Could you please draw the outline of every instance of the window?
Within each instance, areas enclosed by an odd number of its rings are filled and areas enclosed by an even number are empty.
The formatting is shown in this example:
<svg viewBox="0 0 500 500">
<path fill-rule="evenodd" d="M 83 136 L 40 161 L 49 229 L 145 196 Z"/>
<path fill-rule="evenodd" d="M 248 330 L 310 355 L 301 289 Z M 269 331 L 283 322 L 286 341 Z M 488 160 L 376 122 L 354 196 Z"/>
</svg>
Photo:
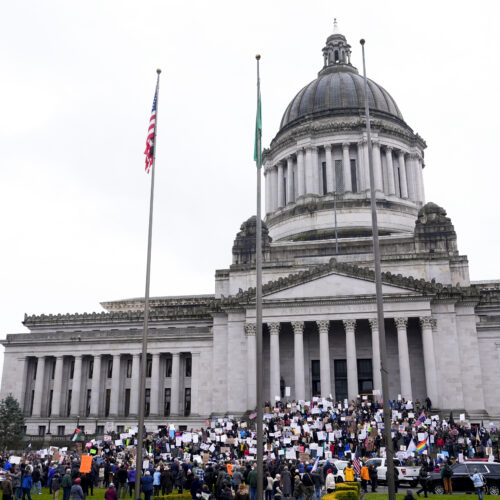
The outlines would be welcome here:
<svg viewBox="0 0 500 500">
<path fill-rule="evenodd" d="M 82 433 L 83 434 L 85 434 L 85 426 L 80 424 L 78 427 L 79 429 Z"/>
<path fill-rule="evenodd" d="M 72 391 L 70 388 L 67 393 L 67 403 L 66 407 L 67 409 L 66 416 L 69 417 L 71 413 L 71 403 L 72 395 Z"/>
<path fill-rule="evenodd" d="M 315 396 L 321 395 L 320 376 L 320 361 L 318 360 L 312 360 L 311 363 L 311 371 L 312 391 L 312 395 Z"/>
<path fill-rule="evenodd" d="M 352 186 L 352 190 L 353 194 L 358 192 L 357 185 L 357 177 L 356 160 L 351 158 L 350 162 L 351 176 Z"/>
<path fill-rule="evenodd" d="M 191 377 L 192 369 L 192 358 L 190 357 L 186 357 L 185 362 L 185 376 L 187 377 Z"/>
<path fill-rule="evenodd" d="M 38 428 L 38 435 L 42 437 L 45 436 L 45 429 L 46 429 L 45 425 L 39 425 Z"/>
<path fill-rule="evenodd" d="M 395 190 L 396 196 L 401 197 L 401 188 L 400 190 L 401 183 L 400 170 L 399 166 L 394 166 L 395 180 Z"/>
<path fill-rule="evenodd" d="M 147 359 L 146 370 L 146 377 L 150 378 L 151 377 L 152 369 L 152 358 L 148 357 Z"/>
<path fill-rule="evenodd" d="M 73 379 L 74 375 L 74 370 L 75 362 L 73 358 L 70 362 L 70 369 L 69 378 L 72 379 Z"/>
<path fill-rule="evenodd" d="M 357 362 L 358 384 L 358 390 L 359 394 L 371 394 L 373 390 L 373 382 L 372 359 L 358 359 Z"/>
<path fill-rule="evenodd" d="M 110 389 L 106 389 L 105 400 L 105 415 L 106 417 L 109 416 L 110 410 L 110 401 L 111 391 Z"/>
<path fill-rule="evenodd" d="M 130 389 L 126 389 L 125 392 L 125 403 L 124 414 L 125 416 L 129 416 L 130 412 Z"/>
<path fill-rule="evenodd" d="M 123 433 L 124 433 L 125 429 L 124 425 L 118 425 L 117 428 L 117 432 L 118 434 Z"/>
<path fill-rule="evenodd" d="M 150 414 L 150 397 L 151 391 L 148 387 L 145 391 L 145 416 L 149 416 Z"/>
<path fill-rule="evenodd" d="M 132 376 L 132 366 L 133 360 L 131 359 L 127 359 L 126 372 L 126 378 L 131 378 Z"/>
<path fill-rule="evenodd" d="M 85 414 L 88 417 L 90 415 L 91 405 L 91 389 L 87 389 L 86 399 Z"/>
<path fill-rule="evenodd" d="M 173 358 L 170 357 L 166 358 L 166 369 L 165 376 L 168 378 L 172 376 L 172 359 Z"/>
<path fill-rule="evenodd" d="M 112 378 L 113 368 L 113 359 L 109 359 L 108 361 L 107 370 L 107 378 Z"/>
<path fill-rule="evenodd" d="M 326 162 L 322 162 L 322 178 L 323 186 L 322 184 L 323 189 L 322 191 L 324 196 L 325 194 L 326 196 L 328 187 L 327 184 L 327 177 Z"/>
<path fill-rule="evenodd" d="M 334 360 L 335 393 L 336 401 L 346 400 L 348 396 L 347 389 L 347 369 L 346 360 Z"/>
<path fill-rule="evenodd" d="M 191 411 L 191 391 L 190 387 L 185 389 L 184 408 L 184 416 L 189 416 Z"/>
<path fill-rule="evenodd" d="M 96 431 L 97 434 L 99 435 L 103 435 L 104 433 L 104 426 L 102 425 L 98 425 Z"/>
<path fill-rule="evenodd" d="M 92 359 L 89 360 L 88 374 L 88 378 L 91 379 L 93 378 L 94 360 Z"/>
<path fill-rule="evenodd" d="M 33 413 L 34 397 L 34 390 L 32 390 L 31 393 L 30 401 L 29 412 L 29 416 L 31 417 Z"/>
<path fill-rule="evenodd" d="M 64 436 L 65 434 L 65 425 L 58 425 L 57 428 L 57 435 L 60 436 Z"/>
<path fill-rule="evenodd" d="M 54 359 L 54 361 L 51 366 L 51 379 L 54 380 L 55 376 L 56 361 Z"/>
<path fill-rule="evenodd" d="M 164 416 L 169 416 L 171 411 L 170 407 L 171 401 L 171 389 L 169 388 L 165 388 L 164 395 Z"/>
<path fill-rule="evenodd" d="M 468 474 L 468 471 L 466 465 L 462 464 L 460 464 L 453 467 L 453 474 Z"/>
<path fill-rule="evenodd" d="M 52 414 L 52 410 L 53 394 L 53 390 L 50 390 L 49 394 L 48 409 L 48 416 L 51 416 Z"/>
<path fill-rule="evenodd" d="M 284 206 L 286 206 L 287 202 L 287 179 L 285 175 L 283 178 L 283 194 Z"/>
<path fill-rule="evenodd" d="M 336 193 L 340 194 L 344 193 L 344 183 L 342 165 L 342 160 L 335 160 L 335 185 L 336 183 L 335 189 Z"/>
</svg>

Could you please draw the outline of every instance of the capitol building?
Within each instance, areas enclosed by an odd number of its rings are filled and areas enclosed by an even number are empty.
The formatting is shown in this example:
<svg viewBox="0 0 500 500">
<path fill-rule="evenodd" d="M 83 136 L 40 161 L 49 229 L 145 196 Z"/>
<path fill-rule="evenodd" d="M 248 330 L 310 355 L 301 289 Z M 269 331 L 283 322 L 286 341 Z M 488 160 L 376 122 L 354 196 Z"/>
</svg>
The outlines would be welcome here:
<svg viewBox="0 0 500 500">
<path fill-rule="evenodd" d="M 351 46 L 335 27 L 318 58 L 319 74 L 293 97 L 283 115 L 279 129 L 263 155 L 265 186 L 265 219 L 263 225 L 263 340 L 264 396 L 268 400 L 285 399 L 307 400 L 316 395 L 342 400 L 381 393 L 379 338 L 374 281 L 367 137 L 364 114 L 364 82 L 351 57 Z M 140 363 L 146 362 L 146 428 L 151 431 L 166 423 L 196 427 L 211 415 L 241 415 L 256 408 L 255 216 L 242 223 L 232 249 L 232 264 L 215 272 L 214 294 L 151 298 L 148 358 L 141 361 L 144 299 L 138 298 L 101 303 L 106 312 L 77 314 L 43 314 L 23 318 L 29 333 L 11 334 L 3 341 L 5 356 L 0 397 L 12 393 L 24 409 L 27 434 L 71 434 L 77 424 L 87 432 L 121 431 L 138 422 Z M 424 171 L 437 166 L 425 164 L 426 141 L 410 127 L 394 99 L 380 84 L 367 81 L 373 145 L 373 160 L 380 242 L 390 397 L 422 401 L 429 396 L 435 411 L 465 413 L 471 421 L 500 420 L 500 281 L 471 282 L 467 256 L 460 254 L 453 223 L 440 205 L 425 200 Z"/>
</svg>

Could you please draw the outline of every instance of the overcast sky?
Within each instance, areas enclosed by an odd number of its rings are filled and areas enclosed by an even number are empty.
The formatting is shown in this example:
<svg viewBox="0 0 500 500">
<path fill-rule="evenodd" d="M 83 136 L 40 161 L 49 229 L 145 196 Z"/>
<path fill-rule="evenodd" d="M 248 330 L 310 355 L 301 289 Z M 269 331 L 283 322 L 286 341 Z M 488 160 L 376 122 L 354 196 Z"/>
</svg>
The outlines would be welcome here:
<svg viewBox="0 0 500 500">
<path fill-rule="evenodd" d="M 366 38 L 367 74 L 393 95 L 407 123 L 426 140 L 424 180 L 427 200 L 445 207 L 457 230 L 459 251 L 469 257 L 472 280 L 500 278 L 499 183 L 499 84 L 498 25 L 500 2 L 430 1 L 370 1 L 342 2 L 314 0 L 220 1 L 52 1 L 4 1 L 0 9 L 1 76 L 0 81 L 0 207 L 1 211 L 0 310 L 0 335 L 26 331 L 21 323 L 25 314 L 101 311 L 100 301 L 143 296 L 145 279 L 149 178 L 144 172 L 144 147 L 158 66 L 163 70 L 159 103 L 151 295 L 214 293 L 214 270 L 230 266 L 232 243 L 241 223 L 255 213 L 255 173 L 253 159 L 253 137 L 255 114 L 255 53 L 261 53 L 264 146 L 269 146 L 288 103 L 303 86 L 315 78 L 323 63 L 321 50 L 337 16 L 340 30 L 352 46 L 352 63 L 362 71 L 359 38 Z"/>
</svg>

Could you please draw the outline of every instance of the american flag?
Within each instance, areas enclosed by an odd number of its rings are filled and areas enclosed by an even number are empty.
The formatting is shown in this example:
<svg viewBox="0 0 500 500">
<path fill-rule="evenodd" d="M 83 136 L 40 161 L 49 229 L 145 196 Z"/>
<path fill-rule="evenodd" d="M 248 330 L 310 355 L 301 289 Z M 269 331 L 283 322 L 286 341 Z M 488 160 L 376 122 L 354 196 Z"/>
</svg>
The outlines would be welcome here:
<svg viewBox="0 0 500 500">
<path fill-rule="evenodd" d="M 145 164 L 145 169 L 146 173 L 149 173 L 153 163 L 154 149 L 154 145 L 156 122 L 156 116 L 157 100 L 159 81 L 159 75 L 158 78 L 152 108 L 147 137 L 146 144 L 146 148 L 144 154 L 146 155 Z"/>
<path fill-rule="evenodd" d="M 358 448 L 356 447 L 355 455 L 353 461 L 353 466 L 357 474 L 360 475 L 361 469 L 360 460 L 359 462 Z"/>
</svg>

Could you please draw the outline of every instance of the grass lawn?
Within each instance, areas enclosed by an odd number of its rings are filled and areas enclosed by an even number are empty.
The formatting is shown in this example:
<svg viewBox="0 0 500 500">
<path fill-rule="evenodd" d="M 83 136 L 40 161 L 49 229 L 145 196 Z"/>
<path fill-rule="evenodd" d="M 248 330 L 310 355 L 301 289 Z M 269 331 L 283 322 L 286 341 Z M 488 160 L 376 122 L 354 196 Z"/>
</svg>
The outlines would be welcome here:
<svg viewBox="0 0 500 500">
<path fill-rule="evenodd" d="M 32 500 L 53 500 L 53 495 L 49 493 L 49 488 L 42 488 L 42 495 L 35 494 L 37 495 L 32 494 L 31 496 Z M 100 488 L 94 488 L 94 495 L 92 496 L 89 494 L 86 498 L 89 500 L 103 500 L 106 489 Z M 184 495 L 190 498 L 190 494 L 189 490 L 184 490 Z M 58 500 L 62 500 L 63 493 L 61 488 L 59 495 Z M 173 491 L 173 497 L 177 497 L 177 491 L 175 488 Z M 170 497 L 166 496 L 164 497 L 160 496 L 159 499 L 167 500 Z M 130 496 L 127 493 L 125 500 L 131 500 Z M 153 500 L 157 497 L 152 497 Z M 142 494 L 142 499 L 144 496 Z M 470 498 L 467 500 L 471 500 Z"/>
<path fill-rule="evenodd" d="M 443 495 L 435 495 L 431 493 L 427 498 L 434 500 L 449 500 L 451 496 L 454 500 L 473 500 L 474 498 L 478 499 L 476 494 L 463 494 Z M 388 498 L 388 493 L 369 493 L 365 496 L 365 500 L 380 500 Z M 500 496 L 487 495 L 483 495 L 485 500 L 489 500 L 500 499 Z M 397 500 L 401 500 L 405 497 L 406 493 L 398 493 L 396 496 Z M 415 498 L 425 498 L 423 494 L 417 497 L 416 493 L 416 489 L 412 489 L 413 495 Z"/>
</svg>

